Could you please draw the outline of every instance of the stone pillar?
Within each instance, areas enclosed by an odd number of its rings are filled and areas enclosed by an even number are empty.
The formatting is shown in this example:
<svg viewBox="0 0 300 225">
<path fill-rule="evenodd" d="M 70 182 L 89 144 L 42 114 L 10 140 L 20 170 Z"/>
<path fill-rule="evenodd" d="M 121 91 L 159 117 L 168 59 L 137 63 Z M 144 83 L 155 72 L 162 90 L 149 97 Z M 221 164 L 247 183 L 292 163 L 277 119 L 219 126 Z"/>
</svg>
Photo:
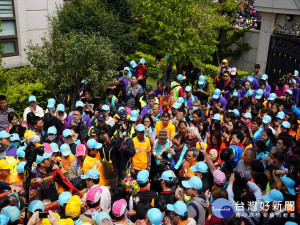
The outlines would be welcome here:
<svg viewBox="0 0 300 225">
<path fill-rule="evenodd" d="M 268 54 L 270 39 L 270 35 L 272 34 L 275 23 L 275 18 L 276 14 L 275 13 L 263 12 L 261 13 L 262 19 L 259 40 L 257 54 L 257 63 L 261 65 L 261 73 L 264 73 L 265 71 L 267 62 Z"/>
</svg>

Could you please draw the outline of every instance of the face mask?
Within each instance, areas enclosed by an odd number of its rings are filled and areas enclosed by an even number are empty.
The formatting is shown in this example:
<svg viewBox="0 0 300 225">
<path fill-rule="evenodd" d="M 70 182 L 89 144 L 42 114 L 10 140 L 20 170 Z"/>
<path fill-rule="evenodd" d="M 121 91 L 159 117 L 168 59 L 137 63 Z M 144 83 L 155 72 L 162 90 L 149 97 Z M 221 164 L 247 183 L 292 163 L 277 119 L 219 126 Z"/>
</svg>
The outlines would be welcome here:
<svg viewBox="0 0 300 225">
<path fill-rule="evenodd" d="M 51 142 L 52 141 L 56 139 L 56 136 L 54 135 L 49 135 L 48 138 Z"/>
<path fill-rule="evenodd" d="M 198 110 L 198 107 L 193 106 L 193 110 Z"/>
<path fill-rule="evenodd" d="M 4 151 L 0 153 L 0 159 L 4 159 L 6 156 L 6 151 Z"/>
<path fill-rule="evenodd" d="M 19 142 L 11 142 L 11 144 L 10 145 L 17 148 L 21 145 L 20 144 Z"/>
</svg>

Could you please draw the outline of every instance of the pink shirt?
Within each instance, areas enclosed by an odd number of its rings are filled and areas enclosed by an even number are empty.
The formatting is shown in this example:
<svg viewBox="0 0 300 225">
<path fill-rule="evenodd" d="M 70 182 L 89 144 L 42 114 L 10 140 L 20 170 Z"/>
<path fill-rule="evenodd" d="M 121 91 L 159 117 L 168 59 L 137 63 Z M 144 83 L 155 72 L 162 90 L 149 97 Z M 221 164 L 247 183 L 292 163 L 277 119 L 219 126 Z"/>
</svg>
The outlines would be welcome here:
<svg viewBox="0 0 300 225">
<path fill-rule="evenodd" d="M 279 86 L 276 86 L 275 91 L 276 96 L 277 94 L 277 97 L 280 97 L 285 95 L 285 91 L 289 89 L 289 86 L 287 85 L 285 85 L 282 91 L 277 87 Z"/>
</svg>

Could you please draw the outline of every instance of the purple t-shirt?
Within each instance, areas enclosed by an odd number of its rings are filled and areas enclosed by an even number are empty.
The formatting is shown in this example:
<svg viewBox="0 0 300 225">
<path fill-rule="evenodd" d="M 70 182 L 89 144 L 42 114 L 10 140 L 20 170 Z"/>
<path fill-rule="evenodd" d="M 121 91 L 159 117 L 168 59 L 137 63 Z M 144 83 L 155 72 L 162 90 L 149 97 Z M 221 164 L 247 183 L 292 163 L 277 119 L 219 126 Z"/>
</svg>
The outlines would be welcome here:
<svg viewBox="0 0 300 225">
<path fill-rule="evenodd" d="M 160 91 L 156 88 L 154 92 L 154 95 L 157 97 L 159 95 L 163 96 L 164 92 L 164 88 L 162 91 Z"/>
<path fill-rule="evenodd" d="M 194 108 L 193 107 L 192 102 L 193 104 L 193 101 L 198 99 L 199 98 L 193 95 L 191 95 L 191 97 L 187 99 L 185 96 L 184 99 L 185 107 L 187 105 L 189 108 L 190 109 Z"/>
<path fill-rule="evenodd" d="M 141 117 L 142 117 L 148 113 L 150 109 L 150 107 L 148 105 L 148 104 L 144 106 L 141 111 Z M 163 113 L 163 110 L 160 106 L 160 115 L 164 114 Z"/>
<path fill-rule="evenodd" d="M 220 99 L 214 99 L 212 96 L 209 102 L 209 105 L 212 106 L 214 105 L 214 102 L 217 102 L 218 106 L 225 110 L 225 109 L 227 102 L 225 98 L 223 97 L 218 98 Z"/>
<path fill-rule="evenodd" d="M 229 97 L 231 93 L 230 94 L 229 90 L 226 90 L 224 96 L 225 99 L 227 100 Z M 239 101 L 240 97 L 240 93 L 237 91 L 236 91 L 238 95 L 239 96 L 235 96 L 238 98 Z"/>
<path fill-rule="evenodd" d="M 297 88 L 293 90 L 293 94 L 292 94 L 294 98 L 294 102 L 297 103 L 298 103 L 299 95 L 299 90 L 300 92 L 299 88 L 295 87 Z"/>
<path fill-rule="evenodd" d="M 125 88 L 127 88 L 129 81 L 127 78 L 124 78 L 123 81 L 125 85 Z M 124 77 L 120 77 L 118 80 L 118 81 L 122 79 Z"/>
<path fill-rule="evenodd" d="M 16 154 L 17 148 L 13 146 L 9 146 L 9 148 L 6 152 L 6 156 L 13 156 L 15 158 L 18 156 Z"/>
</svg>

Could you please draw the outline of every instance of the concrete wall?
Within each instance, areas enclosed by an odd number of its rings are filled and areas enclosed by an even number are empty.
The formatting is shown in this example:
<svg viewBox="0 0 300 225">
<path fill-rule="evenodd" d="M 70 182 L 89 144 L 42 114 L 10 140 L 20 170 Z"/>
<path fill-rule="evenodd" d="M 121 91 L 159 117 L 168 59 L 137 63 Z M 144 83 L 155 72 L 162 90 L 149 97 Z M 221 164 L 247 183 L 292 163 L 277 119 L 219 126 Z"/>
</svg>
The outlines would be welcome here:
<svg viewBox="0 0 300 225">
<path fill-rule="evenodd" d="M 2 66 L 5 68 L 22 67 L 20 66 L 28 65 L 28 61 L 26 59 L 26 55 L 24 49 L 28 44 L 31 39 L 34 44 L 41 44 L 41 38 L 46 36 L 49 30 L 48 16 L 55 14 L 56 6 L 60 6 L 63 4 L 63 0 L 14 0 L 15 11 L 16 19 L 16 25 L 18 38 L 19 54 L 18 56 L 6 57 L 2 59 Z"/>
<path fill-rule="evenodd" d="M 241 42 L 246 43 L 248 43 L 251 47 L 251 49 L 242 53 L 241 56 L 234 58 L 230 59 L 230 65 L 231 67 L 235 67 L 239 70 L 254 70 L 254 66 L 257 62 L 256 61 L 258 46 L 259 34 L 261 33 L 257 30 L 250 30 L 246 32 L 241 39 Z M 234 45 L 232 48 L 234 49 Z"/>
</svg>

